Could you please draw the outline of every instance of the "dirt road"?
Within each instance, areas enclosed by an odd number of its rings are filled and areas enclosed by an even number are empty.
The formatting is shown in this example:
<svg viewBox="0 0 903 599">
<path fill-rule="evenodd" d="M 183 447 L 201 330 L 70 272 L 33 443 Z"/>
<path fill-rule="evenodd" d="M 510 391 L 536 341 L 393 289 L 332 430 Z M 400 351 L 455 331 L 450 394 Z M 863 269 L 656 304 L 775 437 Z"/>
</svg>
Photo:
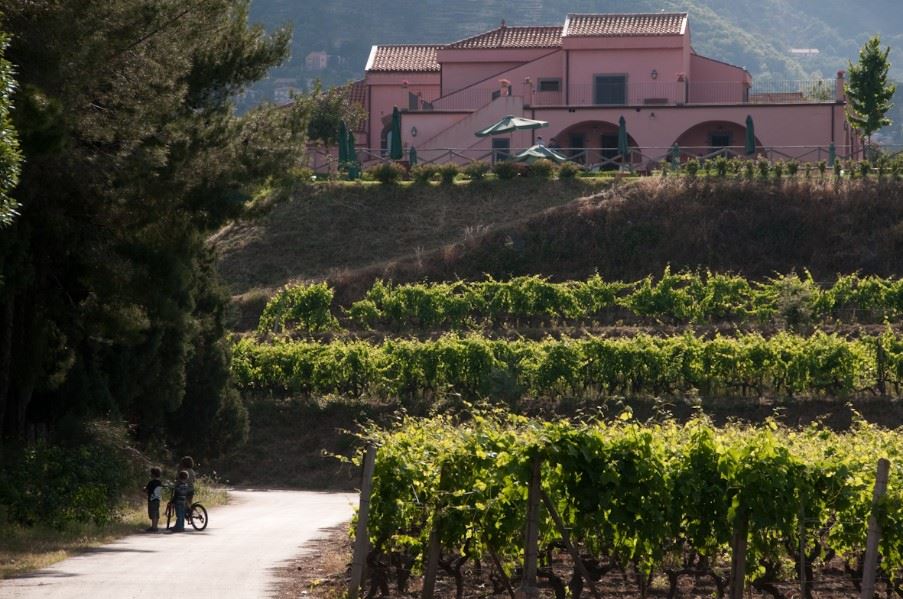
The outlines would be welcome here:
<svg viewBox="0 0 903 599">
<path fill-rule="evenodd" d="M 23 577 L 0 581 L 0 599 L 83 599 L 157 599 L 168 596 L 196 599 L 267 597 L 275 580 L 274 566 L 300 553 L 305 542 L 317 537 L 321 528 L 330 527 L 349 519 L 358 496 L 351 494 L 290 491 L 233 491 L 230 505 L 211 509 L 209 526 L 205 531 L 180 534 L 152 534 L 134 535 L 95 549 Z"/>
</svg>

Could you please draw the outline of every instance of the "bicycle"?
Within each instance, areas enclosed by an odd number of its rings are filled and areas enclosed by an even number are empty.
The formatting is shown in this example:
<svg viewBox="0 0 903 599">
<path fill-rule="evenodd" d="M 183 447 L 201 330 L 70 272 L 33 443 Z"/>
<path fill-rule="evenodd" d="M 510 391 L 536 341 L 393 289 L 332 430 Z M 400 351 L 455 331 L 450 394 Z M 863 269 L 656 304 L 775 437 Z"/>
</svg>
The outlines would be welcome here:
<svg viewBox="0 0 903 599">
<path fill-rule="evenodd" d="M 206 508 L 200 502 L 195 502 L 186 510 L 185 519 L 196 531 L 202 531 L 208 526 L 208 516 Z M 168 531 L 171 527 L 171 523 L 175 518 L 175 507 L 171 499 L 167 504 L 165 512 L 166 518 L 166 528 Z"/>
</svg>

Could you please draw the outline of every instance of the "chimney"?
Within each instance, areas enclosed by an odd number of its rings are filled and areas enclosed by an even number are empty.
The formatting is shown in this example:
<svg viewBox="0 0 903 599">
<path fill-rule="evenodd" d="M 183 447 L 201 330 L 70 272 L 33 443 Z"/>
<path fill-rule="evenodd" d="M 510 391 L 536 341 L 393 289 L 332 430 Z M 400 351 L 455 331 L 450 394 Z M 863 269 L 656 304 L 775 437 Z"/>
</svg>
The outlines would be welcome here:
<svg viewBox="0 0 903 599">
<path fill-rule="evenodd" d="M 502 18 L 500 27 L 502 28 L 506 28 L 506 22 L 504 18 L 503 20 Z"/>
</svg>

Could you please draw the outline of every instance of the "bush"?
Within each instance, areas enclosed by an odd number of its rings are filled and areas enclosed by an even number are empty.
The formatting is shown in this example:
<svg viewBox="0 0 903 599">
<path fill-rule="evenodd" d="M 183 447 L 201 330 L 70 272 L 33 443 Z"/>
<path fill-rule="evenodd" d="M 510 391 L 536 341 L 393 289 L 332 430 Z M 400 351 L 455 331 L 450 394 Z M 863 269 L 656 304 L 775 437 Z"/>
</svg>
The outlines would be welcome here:
<svg viewBox="0 0 903 599">
<path fill-rule="evenodd" d="M 123 493 L 131 486 L 137 486 L 140 474 L 124 453 L 125 442 L 110 442 L 109 435 L 91 430 L 91 439 L 84 439 L 69 446 L 40 443 L 34 448 L 9 449 L 4 455 L 0 472 L 0 506 L 4 506 L 7 516 L 11 521 L 30 526 L 40 523 L 62 529 L 68 522 L 91 521 L 98 525 L 103 525 L 113 520 Z"/>
<path fill-rule="evenodd" d="M 443 185 L 452 185 L 456 177 L 460 172 L 460 171 L 457 165 L 453 163 L 448 163 L 439 167 L 438 171 Z"/>
<path fill-rule="evenodd" d="M 464 167 L 463 171 L 466 176 L 473 181 L 482 180 L 489 171 L 490 167 L 487 163 L 475 161 L 470 163 Z"/>
<path fill-rule="evenodd" d="M 552 177 L 556 170 L 556 166 L 552 161 L 545 159 L 540 159 L 534 161 L 527 166 L 527 176 L 535 178 L 548 180 Z"/>
<path fill-rule="evenodd" d="M 334 291 L 325 282 L 311 285 L 302 284 L 285 286 L 273 296 L 267 304 L 259 320 L 258 331 L 262 333 L 284 331 L 291 323 L 301 330 L 309 332 L 320 332 L 334 329 L 338 324 L 331 312 Z"/>
<path fill-rule="evenodd" d="M 763 156 L 760 156 L 757 160 L 757 167 L 760 179 L 765 180 L 769 178 L 771 167 L 769 160 Z"/>
<path fill-rule="evenodd" d="M 841 178 L 842 174 L 842 166 L 840 161 L 839 160 L 835 160 L 833 168 L 834 176 L 837 178 Z"/>
<path fill-rule="evenodd" d="M 773 163 L 773 169 L 775 176 L 776 180 L 781 180 L 783 176 L 784 166 L 783 161 L 778 160 Z"/>
<path fill-rule="evenodd" d="M 788 176 L 792 178 L 796 177 L 799 169 L 799 162 L 795 160 L 789 160 L 786 164 Z"/>
<path fill-rule="evenodd" d="M 513 179 L 522 174 L 524 165 L 508 161 L 499 161 L 493 165 L 492 170 L 499 179 L 506 180 Z"/>
<path fill-rule="evenodd" d="M 714 164 L 716 173 L 719 178 L 725 178 L 728 172 L 730 164 L 728 159 L 724 156 L 719 156 L 714 160 Z"/>
<path fill-rule="evenodd" d="M 412 168 L 410 172 L 411 176 L 415 183 L 420 184 L 427 184 L 436 176 L 438 168 L 434 164 L 423 164 L 421 165 L 417 165 Z"/>
<path fill-rule="evenodd" d="M 695 158 L 691 158 L 686 162 L 684 167 L 687 173 L 688 177 L 692 178 L 696 177 L 700 167 L 699 161 Z"/>
<path fill-rule="evenodd" d="M 820 160 L 817 164 L 818 169 L 821 177 L 823 178 L 825 176 L 827 168 L 827 162 L 824 160 Z"/>
<path fill-rule="evenodd" d="M 384 162 L 368 170 L 371 177 L 383 184 L 394 184 L 405 176 L 405 171 L 403 167 L 394 162 Z"/>
<path fill-rule="evenodd" d="M 871 171 L 872 165 L 869 161 L 863 160 L 858 163 L 858 168 L 860 177 L 864 178 L 868 178 Z"/>
<path fill-rule="evenodd" d="M 563 162 L 558 171 L 558 175 L 560 179 L 573 179 L 579 174 L 582 169 L 580 166 L 571 161 Z"/>
<path fill-rule="evenodd" d="M 752 180 L 754 178 L 755 168 L 755 163 L 751 160 L 745 160 L 744 163 L 744 169 L 745 175 L 748 180 Z"/>
</svg>

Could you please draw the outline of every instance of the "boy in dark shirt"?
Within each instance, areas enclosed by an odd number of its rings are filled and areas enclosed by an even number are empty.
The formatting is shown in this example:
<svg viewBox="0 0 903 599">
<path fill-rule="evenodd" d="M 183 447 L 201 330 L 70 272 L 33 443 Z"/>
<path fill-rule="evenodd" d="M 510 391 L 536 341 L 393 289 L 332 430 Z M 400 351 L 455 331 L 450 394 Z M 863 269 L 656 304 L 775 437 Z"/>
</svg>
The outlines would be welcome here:
<svg viewBox="0 0 903 599">
<path fill-rule="evenodd" d="M 157 532 L 160 510 L 160 505 L 163 489 L 163 487 L 160 479 L 161 475 L 161 469 L 154 467 L 150 469 L 151 480 L 146 485 L 145 490 L 147 494 L 148 508 L 148 515 L 151 521 L 151 527 L 145 530 L 148 532 Z"/>
<path fill-rule="evenodd" d="M 188 481 L 189 475 L 187 471 L 183 470 L 178 473 L 178 479 L 173 489 L 171 499 L 176 512 L 176 522 L 172 532 L 184 532 L 185 528 L 184 524 L 186 512 L 188 504 L 188 498 L 191 491 Z"/>
</svg>

